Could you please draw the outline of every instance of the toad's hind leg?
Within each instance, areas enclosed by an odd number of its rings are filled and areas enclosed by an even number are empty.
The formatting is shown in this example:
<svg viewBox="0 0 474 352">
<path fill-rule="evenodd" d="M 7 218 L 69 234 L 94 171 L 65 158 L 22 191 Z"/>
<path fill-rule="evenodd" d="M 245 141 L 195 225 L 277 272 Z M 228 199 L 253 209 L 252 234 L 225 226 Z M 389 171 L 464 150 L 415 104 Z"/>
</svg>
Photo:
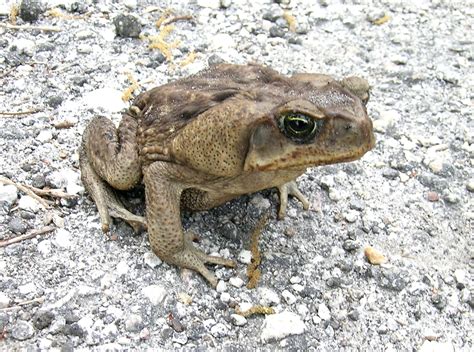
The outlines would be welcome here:
<svg viewBox="0 0 474 352">
<path fill-rule="evenodd" d="M 184 235 L 181 223 L 180 208 L 180 200 L 182 189 L 178 183 L 169 180 L 175 171 L 180 174 L 182 170 L 171 170 L 176 166 L 161 162 L 156 162 L 148 166 L 144 174 L 146 201 L 148 231 L 150 244 L 154 253 L 166 262 L 183 268 L 187 268 L 198 272 L 208 280 L 214 288 L 217 284 L 217 279 L 213 273 L 205 266 L 206 263 L 217 264 L 232 267 L 236 266 L 234 262 L 220 257 L 208 255 L 193 245 L 191 234 Z"/>
<path fill-rule="evenodd" d="M 136 140 L 137 122 L 131 115 L 125 114 L 117 130 L 110 120 L 104 117 L 94 118 L 89 124 L 83 134 L 83 141 L 79 151 L 82 181 L 96 204 L 98 209 L 103 231 L 108 231 L 110 224 L 110 216 L 121 218 L 126 221 L 137 231 L 142 227 L 146 227 L 144 218 L 131 213 L 122 205 L 112 188 L 124 190 L 131 188 L 139 182 L 141 175 Z"/>
</svg>

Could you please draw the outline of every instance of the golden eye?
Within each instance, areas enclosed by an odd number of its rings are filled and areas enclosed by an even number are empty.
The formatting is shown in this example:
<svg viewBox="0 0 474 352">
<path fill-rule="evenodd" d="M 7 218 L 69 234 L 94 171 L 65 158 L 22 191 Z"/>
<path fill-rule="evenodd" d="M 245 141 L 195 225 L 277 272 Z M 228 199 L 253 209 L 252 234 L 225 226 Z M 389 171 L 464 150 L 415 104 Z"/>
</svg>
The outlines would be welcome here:
<svg viewBox="0 0 474 352">
<path fill-rule="evenodd" d="M 308 116 L 301 113 L 296 113 L 292 112 L 290 113 L 286 113 L 280 116 L 280 128 L 285 135 L 296 142 L 301 143 L 309 142 L 316 134 L 320 129 L 322 125 L 322 120 L 316 120 Z"/>
</svg>

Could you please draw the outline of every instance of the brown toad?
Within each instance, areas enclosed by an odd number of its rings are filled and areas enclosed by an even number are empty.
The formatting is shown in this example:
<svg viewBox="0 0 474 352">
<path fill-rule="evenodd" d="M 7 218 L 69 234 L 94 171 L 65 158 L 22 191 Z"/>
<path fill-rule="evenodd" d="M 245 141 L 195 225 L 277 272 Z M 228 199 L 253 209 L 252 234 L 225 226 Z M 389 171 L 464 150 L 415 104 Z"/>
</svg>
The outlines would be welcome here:
<svg viewBox="0 0 474 352">
<path fill-rule="evenodd" d="M 365 80 L 355 77 L 337 81 L 325 75 L 313 74 L 296 74 L 289 78 L 263 66 L 222 64 L 212 67 L 197 74 L 150 90 L 138 96 L 129 110 L 123 116 L 118 129 L 108 118 L 95 117 L 86 128 L 80 153 L 80 162 L 83 182 L 98 207 L 103 230 L 108 231 L 111 216 L 124 219 L 134 227 L 145 224 L 144 219 L 127 211 L 116 198 L 113 189 L 128 190 L 142 181 L 145 185 L 146 211 L 146 225 L 152 250 L 165 262 L 198 271 L 215 287 L 218 279 L 206 268 L 205 263 L 233 266 L 233 261 L 208 255 L 193 246 L 191 236 L 183 233 L 179 209 L 184 207 L 194 210 L 208 209 L 224 203 L 240 195 L 274 187 L 278 188 L 280 195 L 279 218 L 285 215 L 288 195 L 293 195 L 301 201 L 306 210 L 310 205 L 298 189 L 295 180 L 309 167 L 349 161 L 358 159 L 374 146 L 372 125 L 365 108 L 369 87 Z"/>
</svg>

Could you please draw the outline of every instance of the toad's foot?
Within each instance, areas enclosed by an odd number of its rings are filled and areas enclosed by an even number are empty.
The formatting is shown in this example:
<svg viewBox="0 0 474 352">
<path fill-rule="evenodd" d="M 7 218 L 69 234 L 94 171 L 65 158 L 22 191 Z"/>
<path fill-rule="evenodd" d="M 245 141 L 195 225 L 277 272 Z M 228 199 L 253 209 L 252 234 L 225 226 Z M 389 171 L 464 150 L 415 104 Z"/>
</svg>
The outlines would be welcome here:
<svg viewBox="0 0 474 352">
<path fill-rule="evenodd" d="M 278 219 L 283 219 L 286 214 L 286 210 L 288 202 L 288 195 L 296 196 L 295 197 L 300 200 L 303 205 L 303 209 L 308 210 L 310 205 L 309 201 L 307 199 L 300 191 L 295 181 L 291 181 L 278 187 L 279 192 L 280 196 L 280 206 L 278 214 Z"/>
<path fill-rule="evenodd" d="M 205 266 L 206 263 L 226 266 L 229 267 L 235 267 L 236 265 L 234 261 L 217 256 L 208 255 L 194 246 L 193 242 L 196 238 L 196 236 L 188 231 L 184 236 L 184 246 L 183 250 L 167 258 L 166 261 L 171 264 L 174 264 L 180 267 L 184 267 L 198 272 L 215 288 L 217 285 L 217 279 L 213 273 Z"/>
<path fill-rule="evenodd" d="M 112 202 L 108 204 L 109 213 L 112 217 L 121 219 L 127 222 L 133 229 L 136 234 L 137 234 L 147 229 L 147 226 L 145 217 L 139 216 L 134 214 L 129 211 L 116 199 L 116 202 Z"/>
</svg>

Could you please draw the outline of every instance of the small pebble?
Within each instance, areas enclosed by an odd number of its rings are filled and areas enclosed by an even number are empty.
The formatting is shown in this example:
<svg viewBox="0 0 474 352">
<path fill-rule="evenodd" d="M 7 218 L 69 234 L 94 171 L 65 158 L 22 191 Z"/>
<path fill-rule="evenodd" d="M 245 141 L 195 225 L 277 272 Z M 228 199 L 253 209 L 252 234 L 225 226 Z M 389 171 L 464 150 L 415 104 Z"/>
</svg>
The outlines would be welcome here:
<svg viewBox="0 0 474 352">
<path fill-rule="evenodd" d="M 419 352 L 454 352 L 455 350 L 453 344 L 450 342 L 442 342 L 425 340 L 418 351 Z"/>
<path fill-rule="evenodd" d="M 1 203 L 5 204 L 9 209 L 17 200 L 18 194 L 18 192 L 17 188 L 13 185 L 0 185 L 0 203 Z"/>
<path fill-rule="evenodd" d="M 240 263 L 247 264 L 251 263 L 252 255 L 251 251 L 247 250 L 243 250 L 239 253 L 238 258 L 238 260 Z"/>
<path fill-rule="evenodd" d="M 232 324 L 236 326 L 242 326 L 246 324 L 247 323 L 247 319 L 241 315 L 237 314 L 231 314 L 231 316 L 230 316 Z"/>
<path fill-rule="evenodd" d="M 180 333 L 175 331 L 173 334 L 172 339 L 172 341 L 181 345 L 185 345 L 188 341 L 188 338 L 186 334 L 187 333 L 181 332 Z"/>
<path fill-rule="evenodd" d="M 8 307 L 10 303 L 10 299 L 5 293 L 1 292 L 0 293 L 0 309 Z"/>
<path fill-rule="evenodd" d="M 126 275 L 129 271 L 130 270 L 130 266 L 128 265 L 127 261 L 123 260 L 117 264 L 115 271 L 116 274 L 120 276 Z"/>
<path fill-rule="evenodd" d="M 258 290 L 260 297 L 259 303 L 264 306 L 275 306 L 280 304 L 280 299 L 277 293 L 272 289 L 265 287 L 259 287 Z"/>
<path fill-rule="evenodd" d="M 344 250 L 348 252 L 356 250 L 361 247 L 360 246 L 359 242 L 356 240 L 354 240 L 348 239 L 344 241 L 342 246 Z"/>
<path fill-rule="evenodd" d="M 22 0 L 20 4 L 20 11 L 19 15 L 22 20 L 29 22 L 35 22 L 39 17 L 45 10 L 45 6 L 43 4 L 41 0 Z"/>
<path fill-rule="evenodd" d="M 183 303 L 185 305 L 189 305 L 191 304 L 193 300 L 192 301 L 192 296 L 184 292 L 180 292 L 177 297 L 179 302 Z"/>
<path fill-rule="evenodd" d="M 222 323 L 218 323 L 211 327 L 210 332 L 213 337 L 218 338 L 222 338 L 228 335 L 229 334 L 229 330 L 226 325 L 225 325 Z"/>
<path fill-rule="evenodd" d="M 244 281 L 241 278 L 237 277 L 232 277 L 229 279 L 229 283 L 233 286 L 239 288 L 243 286 L 244 285 Z"/>
<path fill-rule="evenodd" d="M 266 315 L 261 334 L 261 339 L 265 342 L 274 341 L 278 341 L 288 336 L 295 335 L 299 335 L 305 333 L 306 327 L 303 321 L 300 316 L 292 312 L 284 311 L 285 312 L 270 315 Z"/>
<path fill-rule="evenodd" d="M 25 195 L 20 198 L 18 205 L 19 209 L 25 210 L 33 213 L 37 213 L 42 207 L 40 203 L 36 200 L 29 196 Z"/>
<path fill-rule="evenodd" d="M 470 179 L 466 184 L 466 189 L 470 192 L 474 192 L 474 179 Z"/>
<path fill-rule="evenodd" d="M 351 310 L 348 314 L 348 318 L 352 320 L 353 321 L 357 321 L 359 319 L 360 315 L 358 311 L 359 310 L 353 309 L 355 310 Z"/>
<path fill-rule="evenodd" d="M 93 49 L 90 45 L 86 44 L 78 44 L 76 48 L 77 52 L 81 54 L 90 54 L 93 50 Z"/>
<path fill-rule="evenodd" d="M 326 320 L 326 321 L 331 319 L 331 315 L 329 310 L 327 306 L 324 303 L 320 303 L 318 309 L 318 315 L 322 320 Z"/>
<path fill-rule="evenodd" d="M 357 198 L 353 199 L 352 198 L 349 204 L 349 207 L 352 209 L 359 211 L 363 211 L 366 207 L 365 203 L 361 200 Z"/>
<path fill-rule="evenodd" d="M 93 325 L 94 323 L 94 321 L 90 315 L 86 315 L 77 321 L 78 326 L 84 331 L 89 331 Z"/>
<path fill-rule="evenodd" d="M 24 296 L 31 294 L 35 294 L 37 292 L 37 288 L 34 282 L 29 282 L 22 285 L 18 286 L 18 289 L 20 293 Z"/>
<path fill-rule="evenodd" d="M 144 254 L 144 263 L 149 267 L 153 269 L 161 265 L 162 263 L 161 259 L 152 252 L 151 251 Z"/>
<path fill-rule="evenodd" d="M 270 27 L 269 33 L 270 37 L 279 37 L 283 38 L 285 35 L 285 31 L 281 28 L 279 26 L 273 25 L 275 26 Z"/>
<path fill-rule="evenodd" d="M 83 30 L 76 32 L 75 37 L 78 40 L 83 40 L 85 39 L 92 38 L 96 35 L 95 34 L 92 30 L 89 30 L 85 29 L 87 30 Z"/>
<path fill-rule="evenodd" d="M 82 337 L 85 335 L 85 331 L 80 327 L 80 325 L 76 322 L 71 324 L 67 324 L 63 327 L 63 331 L 64 335 L 71 336 Z"/>
<path fill-rule="evenodd" d="M 52 140 L 53 137 L 52 132 L 51 130 L 42 130 L 38 135 L 36 138 L 39 142 L 44 143 L 46 143 Z"/>
<path fill-rule="evenodd" d="M 220 4 L 221 8 L 225 8 L 223 9 L 229 8 L 232 4 L 232 0 L 220 0 Z"/>
<path fill-rule="evenodd" d="M 431 296 L 431 301 L 432 303 L 437 309 L 442 310 L 446 307 L 447 303 L 447 301 L 445 297 L 440 294 L 436 293 Z"/>
<path fill-rule="evenodd" d="M 124 0 L 123 3 L 125 6 L 131 10 L 132 10 L 136 9 L 138 5 L 138 1 L 136 0 Z"/>
<path fill-rule="evenodd" d="M 142 288 L 142 294 L 146 297 L 147 297 L 151 304 L 154 306 L 160 305 L 168 294 L 167 290 L 163 287 L 159 285 L 152 285 Z"/>
<path fill-rule="evenodd" d="M 63 228 L 56 229 L 56 233 L 53 240 L 53 244 L 57 247 L 59 248 L 66 249 L 70 248 L 72 244 L 71 239 L 72 241 L 72 236 L 70 232 Z"/>
<path fill-rule="evenodd" d="M 140 23 L 138 18 L 132 15 L 125 15 L 121 14 L 114 18 L 113 22 L 115 27 L 116 33 L 119 37 L 128 38 L 138 38 L 140 34 L 142 27 L 141 23 Z"/>
<path fill-rule="evenodd" d="M 240 240 L 237 226 L 232 222 L 226 219 L 216 228 L 216 232 L 223 236 L 224 237 L 234 242 L 239 242 Z"/>
<path fill-rule="evenodd" d="M 230 294 L 227 292 L 222 292 L 220 296 L 220 300 L 225 303 L 226 303 L 230 302 L 231 298 Z"/>
<path fill-rule="evenodd" d="M 388 261 L 386 257 L 384 255 L 374 248 L 370 246 L 368 246 L 364 249 L 364 253 L 366 257 L 369 262 L 370 263 L 374 265 L 378 265 L 386 263 Z"/>
<path fill-rule="evenodd" d="M 221 293 L 226 291 L 227 289 L 227 285 L 225 281 L 221 280 L 220 279 L 216 287 L 216 292 L 217 292 Z"/>
<path fill-rule="evenodd" d="M 428 191 L 426 195 L 427 200 L 431 202 L 436 202 L 440 200 L 439 194 L 433 191 Z"/>
<path fill-rule="evenodd" d="M 8 224 L 8 227 L 11 232 L 18 234 L 24 234 L 27 230 L 28 227 L 27 226 L 26 222 L 24 221 L 20 218 L 15 216 L 16 217 L 12 217 Z"/>
<path fill-rule="evenodd" d="M 296 229 L 293 227 L 288 227 L 284 230 L 284 234 L 288 237 L 292 237 L 296 235 L 297 233 Z"/>
<path fill-rule="evenodd" d="M 298 284 L 302 282 L 302 281 L 301 277 L 297 276 L 292 276 L 290 279 L 290 283 L 294 284 Z"/>
<path fill-rule="evenodd" d="M 13 326 L 11 333 L 11 335 L 14 339 L 22 341 L 26 340 L 30 338 L 34 335 L 35 330 L 32 324 L 26 321 L 20 320 Z"/>
<path fill-rule="evenodd" d="M 40 189 L 45 187 L 46 183 L 45 178 L 44 176 L 40 174 L 37 174 L 32 177 L 31 184 L 33 187 L 40 188 Z"/>
<path fill-rule="evenodd" d="M 150 330 L 146 327 L 140 331 L 139 336 L 140 340 L 148 340 L 150 337 Z M 110 324 L 114 326 L 116 330 L 116 327 L 114 324 Z"/>
<path fill-rule="evenodd" d="M 122 100 L 122 91 L 116 89 L 108 88 L 101 88 L 88 92 L 84 95 L 82 101 L 86 108 L 102 110 L 109 113 L 118 112 L 126 108 L 127 104 Z"/>
<path fill-rule="evenodd" d="M 336 202 L 341 200 L 343 197 L 343 195 L 341 191 L 337 189 L 334 188 L 330 188 L 328 192 L 328 197 L 332 200 Z"/>
<path fill-rule="evenodd" d="M 461 290 L 465 288 L 467 286 L 468 280 L 468 275 L 466 271 L 461 269 L 457 269 L 454 273 L 454 277 L 456 281 L 457 284 L 456 287 Z"/>
<path fill-rule="evenodd" d="M 384 133 L 396 123 L 396 122 L 401 120 L 400 115 L 397 111 L 393 110 L 388 110 L 390 111 L 381 111 L 380 114 L 380 118 L 378 119 L 373 121 L 373 127 L 376 132 Z"/>
<path fill-rule="evenodd" d="M 290 291 L 286 290 L 285 289 L 282 293 L 283 298 L 285 299 L 286 303 L 290 305 L 294 304 L 297 300 L 297 299 Z"/>
<path fill-rule="evenodd" d="M 144 326 L 142 318 L 138 315 L 135 314 L 131 314 L 126 318 L 125 323 L 125 330 L 129 332 L 138 332 L 142 330 Z"/>
<path fill-rule="evenodd" d="M 391 168 L 387 168 L 389 169 L 384 169 L 382 173 L 383 177 L 384 177 L 391 180 L 397 179 L 399 176 L 399 171 Z"/>
<path fill-rule="evenodd" d="M 263 19 L 264 19 L 271 22 L 275 22 L 283 16 L 283 11 L 280 6 L 272 5 L 271 5 L 268 11 L 263 14 Z"/>
<path fill-rule="evenodd" d="M 350 223 L 354 223 L 358 218 L 359 216 L 359 212 L 351 209 L 352 210 L 349 210 L 344 213 L 344 217 L 346 221 Z"/>
<path fill-rule="evenodd" d="M 185 329 L 184 325 L 181 322 L 179 318 L 174 315 L 170 315 L 168 318 L 167 323 L 175 332 L 180 333 L 184 331 Z"/>
</svg>

